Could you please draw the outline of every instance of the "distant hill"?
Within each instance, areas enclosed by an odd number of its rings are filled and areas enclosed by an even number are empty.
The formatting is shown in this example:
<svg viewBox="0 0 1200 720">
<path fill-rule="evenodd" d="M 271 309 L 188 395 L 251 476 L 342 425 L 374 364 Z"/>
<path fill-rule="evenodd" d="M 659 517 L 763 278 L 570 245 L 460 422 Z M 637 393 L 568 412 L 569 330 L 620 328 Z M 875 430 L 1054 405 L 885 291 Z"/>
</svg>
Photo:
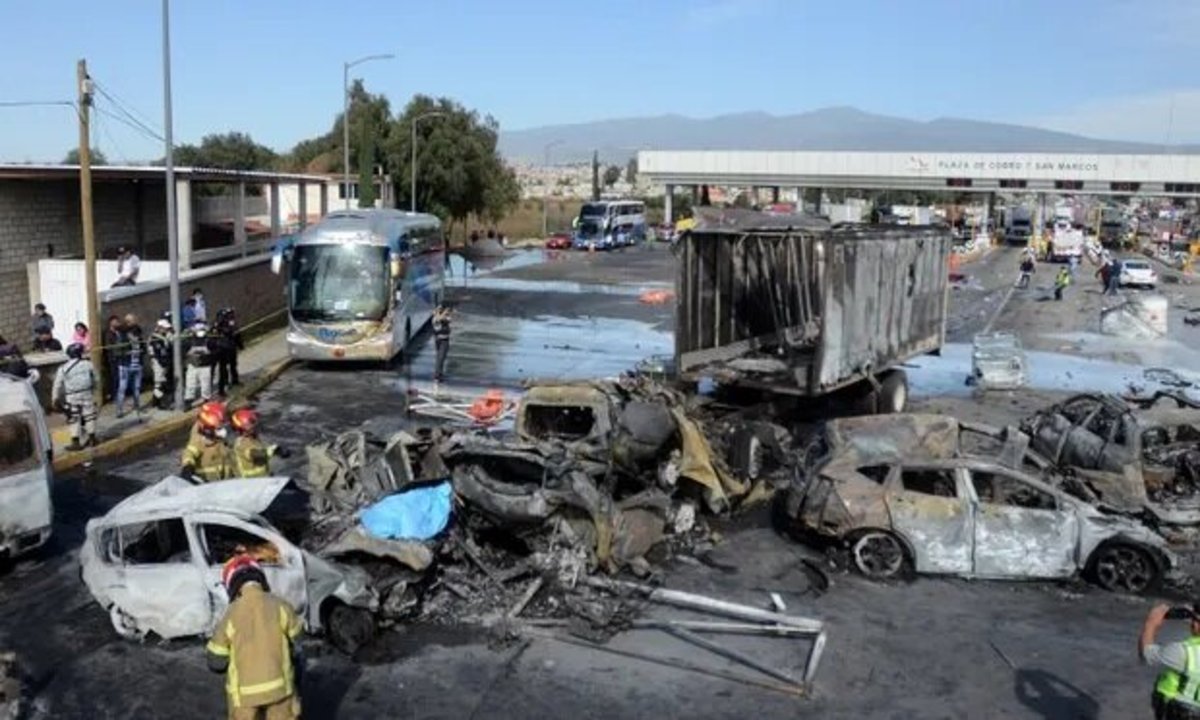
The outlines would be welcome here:
<svg viewBox="0 0 1200 720">
<path fill-rule="evenodd" d="M 546 144 L 561 141 L 552 151 L 553 163 L 586 161 L 596 149 L 604 162 L 622 162 L 641 149 L 838 150 L 916 152 L 1042 152 L 1163 153 L 1163 146 L 1145 143 L 1105 140 L 1020 125 L 945 118 L 924 122 L 869 113 L 850 107 L 833 107 L 795 115 L 779 116 L 756 112 L 697 119 L 676 115 L 608 120 L 501 132 L 499 150 L 511 160 L 541 163 Z M 1169 147 L 1170 152 L 1200 153 L 1200 146 Z"/>
</svg>

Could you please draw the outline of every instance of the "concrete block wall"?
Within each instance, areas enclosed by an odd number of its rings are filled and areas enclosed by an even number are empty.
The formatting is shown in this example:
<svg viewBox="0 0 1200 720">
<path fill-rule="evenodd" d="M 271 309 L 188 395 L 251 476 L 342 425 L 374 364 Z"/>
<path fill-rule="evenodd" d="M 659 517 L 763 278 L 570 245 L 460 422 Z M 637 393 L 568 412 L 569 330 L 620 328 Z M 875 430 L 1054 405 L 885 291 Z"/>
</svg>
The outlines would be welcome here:
<svg viewBox="0 0 1200 720">
<path fill-rule="evenodd" d="M 32 304 L 26 264 L 47 257 L 81 257 L 82 251 L 79 189 L 77 180 L 67 181 L 0 181 L 0 334 L 24 347 L 29 346 L 28 321 Z M 93 188 L 97 246 L 102 257 L 113 257 L 116 247 L 123 244 L 138 245 L 138 184 L 131 181 L 96 182 Z M 141 227 L 146 244 L 165 247 L 166 227 L 165 195 L 161 184 L 142 182 Z M 63 339 L 62 328 L 57 328 L 55 333 Z"/>
<path fill-rule="evenodd" d="M 274 314 L 274 322 L 266 324 L 270 327 L 278 327 L 283 321 L 281 310 L 285 309 L 284 278 L 271 272 L 269 257 L 242 261 L 236 261 L 188 272 L 181 279 L 181 300 L 189 298 L 195 288 L 200 288 L 205 297 L 209 321 L 214 320 L 217 309 L 233 306 L 243 327 Z M 134 289 L 124 289 L 105 294 L 101 307 L 101 323 L 110 315 L 135 314 L 146 331 L 170 305 L 169 285 L 165 282 L 141 283 Z"/>
</svg>

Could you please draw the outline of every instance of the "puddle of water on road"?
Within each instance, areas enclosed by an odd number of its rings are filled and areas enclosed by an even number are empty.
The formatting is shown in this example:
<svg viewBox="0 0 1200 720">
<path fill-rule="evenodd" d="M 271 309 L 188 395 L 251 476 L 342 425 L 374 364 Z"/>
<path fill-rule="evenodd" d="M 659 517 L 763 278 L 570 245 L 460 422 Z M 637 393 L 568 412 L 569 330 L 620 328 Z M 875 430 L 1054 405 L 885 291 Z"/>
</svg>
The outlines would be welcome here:
<svg viewBox="0 0 1200 720">
<path fill-rule="evenodd" d="M 1070 345 L 1074 353 L 1101 359 L 1119 357 L 1127 357 L 1136 358 L 1139 364 L 1158 367 L 1181 368 L 1200 368 L 1200 351 L 1175 340 L 1167 339 L 1153 340 L 1116 337 L 1087 332 L 1058 333 L 1041 337 Z"/>
<path fill-rule="evenodd" d="M 1071 392 L 1093 392 L 1125 393 L 1131 384 L 1142 386 L 1152 385 L 1145 378 L 1146 366 L 1121 363 L 1060 353 L 1027 350 L 1030 388 Z M 923 356 L 910 361 L 906 367 L 913 396 L 970 396 L 974 389 L 965 382 L 971 371 L 972 346 L 961 342 L 944 345 L 941 356 Z M 1175 369 L 1186 380 L 1200 383 L 1200 373 Z"/>
<path fill-rule="evenodd" d="M 469 260 L 456 253 L 450 254 L 447 280 L 460 280 L 468 275 L 477 277 L 500 271 L 520 268 L 540 264 L 547 261 L 549 253 L 541 249 L 510 250 L 503 255 L 475 257 Z"/>
<path fill-rule="evenodd" d="M 666 282 L 643 282 L 636 285 L 597 284 L 564 281 L 541 281 L 504 278 L 477 277 L 467 278 L 447 278 L 446 283 L 448 287 L 528 293 L 598 294 L 637 297 L 649 290 L 673 290 L 673 284 Z"/>
</svg>

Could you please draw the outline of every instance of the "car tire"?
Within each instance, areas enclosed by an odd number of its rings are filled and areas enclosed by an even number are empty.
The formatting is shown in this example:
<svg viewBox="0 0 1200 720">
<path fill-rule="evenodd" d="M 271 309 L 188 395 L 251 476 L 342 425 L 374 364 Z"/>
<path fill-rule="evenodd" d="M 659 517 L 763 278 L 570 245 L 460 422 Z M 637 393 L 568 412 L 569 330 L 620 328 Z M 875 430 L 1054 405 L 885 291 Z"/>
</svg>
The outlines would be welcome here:
<svg viewBox="0 0 1200 720">
<path fill-rule="evenodd" d="M 897 536 L 890 532 L 879 530 L 868 530 L 856 535 L 850 544 L 852 561 L 858 572 L 871 579 L 886 580 L 901 578 L 907 574 L 910 563 L 906 548 Z"/>
<path fill-rule="evenodd" d="M 1135 594 L 1143 594 L 1155 590 L 1161 580 L 1161 569 L 1152 554 L 1143 547 L 1127 543 L 1108 543 L 1103 545 L 1094 552 L 1089 564 L 1089 573 L 1096 584 L 1108 591 Z"/>
<path fill-rule="evenodd" d="M 906 409 L 909 392 L 906 374 L 902 369 L 892 369 L 880 375 L 880 384 L 876 404 L 878 414 L 892 414 L 903 413 Z"/>
<path fill-rule="evenodd" d="M 730 463 L 733 469 L 744 478 L 751 481 L 758 480 L 762 473 L 764 467 L 766 452 L 762 440 L 757 432 L 752 428 L 742 428 L 732 438 L 730 457 Z"/>
<path fill-rule="evenodd" d="M 110 617 L 110 621 L 117 634 L 123 638 L 130 640 L 140 640 L 144 635 L 133 618 L 123 611 L 119 606 L 114 603 L 109 609 Z"/>
<path fill-rule="evenodd" d="M 329 608 L 325 620 L 325 633 L 329 641 L 335 648 L 348 655 L 352 655 L 374 637 L 376 628 L 374 616 L 368 610 L 349 606 L 341 602 L 334 602 Z"/>
</svg>

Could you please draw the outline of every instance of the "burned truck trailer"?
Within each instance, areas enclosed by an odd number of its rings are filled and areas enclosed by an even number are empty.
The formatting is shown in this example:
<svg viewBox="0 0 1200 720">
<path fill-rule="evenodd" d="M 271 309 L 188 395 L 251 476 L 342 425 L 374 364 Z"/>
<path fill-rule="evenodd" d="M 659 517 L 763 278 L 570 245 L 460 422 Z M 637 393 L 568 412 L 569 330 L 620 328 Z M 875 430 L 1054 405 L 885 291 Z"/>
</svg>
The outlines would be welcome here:
<svg viewBox="0 0 1200 720">
<path fill-rule="evenodd" d="M 855 399 L 856 412 L 900 412 L 907 402 L 907 380 L 895 366 L 912 357 L 937 351 L 943 345 L 948 301 L 948 262 L 953 238 L 946 229 L 932 226 L 832 225 L 820 218 L 729 211 L 705 211 L 692 231 L 680 240 L 674 361 L 681 379 L 690 382 L 706 376 L 720 383 L 816 399 L 839 391 Z"/>
</svg>

